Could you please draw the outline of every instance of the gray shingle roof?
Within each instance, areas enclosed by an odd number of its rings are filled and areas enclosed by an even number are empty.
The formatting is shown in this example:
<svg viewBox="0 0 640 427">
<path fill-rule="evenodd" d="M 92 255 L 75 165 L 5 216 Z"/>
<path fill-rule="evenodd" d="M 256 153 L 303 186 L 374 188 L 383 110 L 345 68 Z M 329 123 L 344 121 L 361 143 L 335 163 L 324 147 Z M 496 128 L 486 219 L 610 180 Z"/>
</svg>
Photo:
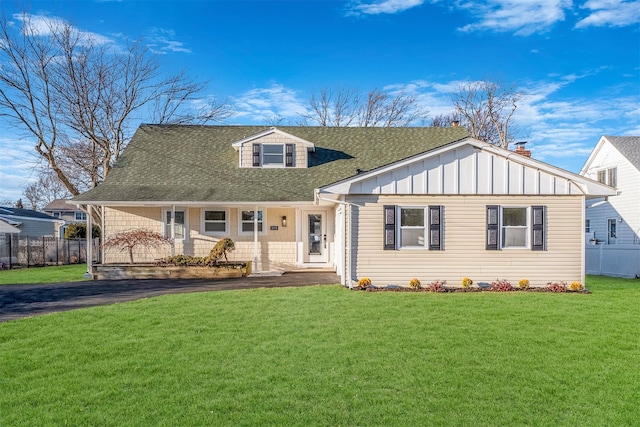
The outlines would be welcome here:
<svg viewBox="0 0 640 427">
<path fill-rule="evenodd" d="M 640 136 L 606 136 L 604 137 L 640 171 Z"/>
<path fill-rule="evenodd" d="M 232 143 L 270 128 L 261 126 L 203 126 L 141 125 L 105 181 L 97 187 L 72 199 L 77 202 L 140 201 L 228 202 L 237 201 L 313 201 L 313 189 L 356 175 L 356 169 L 367 171 L 467 137 L 469 133 L 463 128 L 427 128 L 423 127 L 383 128 L 277 127 L 282 131 L 314 143 L 315 151 L 309 153 L 309 168 L 240 168 L 237 154 Z"/>
<path fill-rule="evenodd" d="M 9 218 L 14 217 L 31 218 L 53 220 L 57 220 L 57 218 L 44 213 L 33 210 L 12 207 L 8 207 L 0 206 L 0 215 Z"/>
</svg>

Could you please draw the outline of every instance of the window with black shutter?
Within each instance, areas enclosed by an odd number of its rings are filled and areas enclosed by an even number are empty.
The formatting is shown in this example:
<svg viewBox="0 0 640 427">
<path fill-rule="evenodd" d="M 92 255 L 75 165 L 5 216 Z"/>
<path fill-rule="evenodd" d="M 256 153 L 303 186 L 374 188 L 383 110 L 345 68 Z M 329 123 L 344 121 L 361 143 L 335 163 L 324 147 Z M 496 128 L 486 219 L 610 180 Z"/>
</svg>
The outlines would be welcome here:
<svg viewBox="0 0 640 427">
<path fill-rule="evenodd" d="M 253 147 L 253 167 L 257 167 L 261 166 L 261 157 L 260 152 L 261 148 L 260 144 L 254 142 Z"/>
<path fill-rule="evenodd" d="M 429 206 L 428 210 L 429 214 L 429 250 L 444 250 L 443 233 L 443 206 Z"/>
<path fill-rule="evenodd" d="M 396 250 L 396 205 L 385 205 L 384 208 L 384 250 Z"/>
<path fill-rule="evenodd" d="M 546 206 L 532 206 L 532 250 L 541 251 L 546 250 L 546 234 L 545 230 L 546 222 Z"/>
<path fill-rule="evenodd" d="M 486 250 L 498 250 L 500 245 L 499 244 L 499 206 L 495 205 L 490 205 L 486 207 L 486 219 L 487 231 Z"/>
</svg>

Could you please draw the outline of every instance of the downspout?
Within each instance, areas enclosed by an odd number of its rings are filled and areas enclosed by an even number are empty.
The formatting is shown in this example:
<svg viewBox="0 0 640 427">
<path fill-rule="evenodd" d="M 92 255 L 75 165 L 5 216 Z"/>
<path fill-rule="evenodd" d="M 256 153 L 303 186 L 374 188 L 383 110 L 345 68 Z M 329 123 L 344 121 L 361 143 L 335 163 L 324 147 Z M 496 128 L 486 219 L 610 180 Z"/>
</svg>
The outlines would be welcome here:
<svg viewBox="0 0 640 427">
<path fill-rule="evenodd" d="M 99 240 L 100 242 L 100 246 L 102 249 L 100 252 L 101 258 L 100 260 L 102 265 L 105 263 L 105 252 L 103 248 L 104 243 L 105 227 L 105 212 L 104 205 L 101 205 L 101 231 Z"/>
<path fill-rule="evenodd" d="M 254 211 L 254 221 L 253 225 L 254 231 L 254 246 L 253 267 L 252 265 L 253 271 L 259 271 L 258 264 L 258 207 L 256 204 Z M 264 220 L 263 225 L 264 227 Z"/>
<path fill-rule="evenodd" d="M 170 230 L 171 228 L 171 257 L 175 256 L 175 205 L 172 205 L 171 216 L 171 221 L 170 226 L 171 224 Z"/>
<path fill-rule="evenodd" d="M 586 215 L 586 207 L 585 209 L 586 196 L 582 197 L 581 204 L 582 210 L 581 219 L 581 223 L 583 228 L 583 232 L 581 234 L 581 242 L 582 246 L 581 251 L 581 282 L 583 286 L 585 286 L 586 270 L 586 242 L 585 238 L 584 227 Z"/>
<path fill-rule="evenodd" d="M 92 247 L 93 242 L 92 241 L 92 206 L 87 204 L 86 227 L 86 256 L 87 272 L 82 276 L 86 279 L 93 280 L 92 267 L 92 258 L 93 254 Z"/>
</svg>

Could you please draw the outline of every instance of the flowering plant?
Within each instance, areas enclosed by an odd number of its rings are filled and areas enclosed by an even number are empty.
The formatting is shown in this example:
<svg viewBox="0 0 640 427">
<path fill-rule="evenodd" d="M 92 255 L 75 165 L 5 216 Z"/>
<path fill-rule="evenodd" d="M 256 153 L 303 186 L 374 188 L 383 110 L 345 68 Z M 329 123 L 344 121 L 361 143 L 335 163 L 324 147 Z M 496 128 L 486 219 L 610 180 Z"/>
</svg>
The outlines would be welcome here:
<svg viewBox="0 0 640 427">
<path fill-rule="evenodd" d="M 465 277 L 464 276 L 461 283 L 464 288 L 468 288 L 473 284 L 473 280 L 471 278 Z"/>
<path fill-rule="evenodd" d="M 580 282 L 576 281 L 573 281 L 570 285 L 569 287 L 571 291 L 581 291 L 585 288 L 583 286 Z"/>
<path fill-rule="evenodd" d="M 421 284 L 420 280 L 416 278 L 412 278 L 409 283 L 410 288 L 416 290 L 417 290 L 421 288 Z"/>
<path fill-rule="evenodd" d="M 359 279 L 358 282 L 358 287 L 363 288 L 365 288 L 371 285 L 372 283 L 370 279 L 366 277 Z"/>
<path fill-rule="evenodd" d="M 528 289 L 530 284 L 529 280 L 527 279 L 521 279 L 518 283 L 519 290 L 520 289 Z"/>
</svg>

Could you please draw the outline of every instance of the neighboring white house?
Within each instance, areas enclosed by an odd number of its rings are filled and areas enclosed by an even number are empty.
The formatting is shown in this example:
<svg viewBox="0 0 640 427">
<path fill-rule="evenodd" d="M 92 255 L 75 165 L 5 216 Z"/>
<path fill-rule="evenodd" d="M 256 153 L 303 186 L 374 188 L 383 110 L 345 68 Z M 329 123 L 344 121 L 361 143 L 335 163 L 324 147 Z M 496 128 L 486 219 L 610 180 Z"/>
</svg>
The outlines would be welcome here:
<svg viewBox="0 0 640 427">
<path fill-rule="evenodd" d="M 43 211 L 47 214 L 64 221 L 59 227 L 56 234 L 61 238 L 64 237 L 65 231 L 68 225 L 80 223 L 84 224 L 86 221 L 86 212 L 79 209 L 74 205 L 67 203 L 68 199 L 55 199 L 44 207 Z"/>
<path fill-rule="evenodd" d="M 635 277 L 640 274 L 640 136 L 602 136 L 580 172 L 584 176 L 608 185 L 617 190 L 617 195 L 588 201 L 586 205 L 585 230 L 587 246 L 586 261 L 587 273 L 624 277 Z"/>
</svg>

